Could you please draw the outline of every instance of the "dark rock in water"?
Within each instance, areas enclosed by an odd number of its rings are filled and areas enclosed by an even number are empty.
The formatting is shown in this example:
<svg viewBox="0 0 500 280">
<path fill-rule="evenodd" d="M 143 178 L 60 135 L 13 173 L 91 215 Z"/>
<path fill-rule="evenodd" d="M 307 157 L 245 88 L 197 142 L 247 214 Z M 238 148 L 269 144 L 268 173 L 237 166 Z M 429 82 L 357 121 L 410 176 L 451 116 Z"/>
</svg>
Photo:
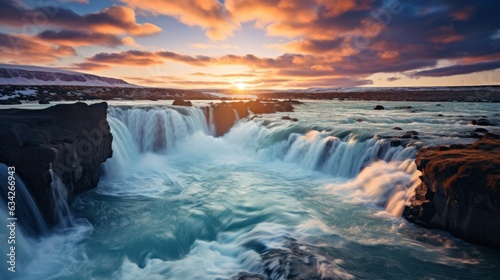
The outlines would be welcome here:
<svg viewBox="0 0 500 280">
<path fill-rule="evenodd" d="M 374 108 L 374 110 L 384 110 L 385 109 L 384 106 L 380 105 L 376 105 Z"/>
<path fill-rule="evenodd" d="M 14 109 L 0 110 L 0 162 L 16 167 L 16 172 L 21 176 L 42 212 L 48 224 L 55 224 L 53 213 L 55 203 L 52 199 L 51 177 L 49 171 L 49 167 L 51 163 L 54 172 L 67 187 L 68 200 L 71 200 L 74 193 L 85 191 L 96 186 L 101 175 L 101 163 L 112 156 L 112 137 L 106 117 L 107 113 L 107 103 L 89 105 L 82 103 L 68 105 L 57 105 L 41 110 L 30 110 Z"/>
<path fill-rule="evenodd" d="M 22 104 L 22 102 L 16 99 L 8 99 L 6 100 L 0 100 L 0 105 L 18 105 Z"/>
<path fill-rule="evenodd" d="M 402 142 L 398 140 L 394 140 L 390 142 L 391 147 L 394 147 L 401 146 Z"/>
<path fill-rule="evenodd" d="M 298 119 L 296 118 L 292 118 L 289 116 L 285 116 L 280 119 L 285 120 L 289 120 L 294 122 L 298 122 Z"/>
<path fill-rule="evenodd" d="M 402 131 L 403 129 L 399 127 L 394 127 L 393 130 L 397 130 Z"/>
<path fill-rule="evenodd" d="M 408 131 L 403 135 L 399 137 L 403 139 L 409 139 L 411 138 L 415 139 L 419 139 L 418 134 L 418 132 L 414 131 Z"/>
<path fill-rule="evenodd" d="M 356 121 L 358 122 L 362 122 L 365 121 L 361 118 L 357 118 Z"/>
<path fill-rule="evenodd" d="M 438 117 L 445 117 L 441 114 L 438 114 Z"/>
<path fill-rule="evenodd" d="M 440 104 L 436 104 L 436 106 L 443 106 Z"/>
<path fill-rule="evenodd" d="M 412 106 L 400 106 L 398 107 L 394 107 L 394 109 L 412 109 Z"/>
<path fill-rule="evenodd" d="M 187 101 L 180 99 L 175 99 L 172 105 L 177 106 L 184 106 L 191 107 L 192 105 L 191 101 Z"/>
<path fill-rule="evenodd" d="M 483 139 L 500 139 L 500 135 L 495 134 L 488 132 L 489 133 L 485 133 L 483 136 Z"/>
<path fill-rule="evenodd" d="M 482 136 L 474 132 L 470 133 L 467 133 L 466 136 L 468 138 L 482 138 Z"/>
<path fill-rule="evenodd" d="M 477 121 L 476 120 L 472 120 L 471 122 L 470 120 L 470 124 L 475 125 L 477 125 Z"/>
<path fill-rule="evenodd" d="M 303 102 L 296 100 L 292 99 L 288 99 L 287 102 L 291 104 L 299 105 L 304 104 Z"/>
<path fill-rule="evenodd" d="M 264 266 L 264 271 L 270 279 L 308 279 L 312 280 L 329 279 L 340 279 L 344 274 L 341 268 L 330 262 L 320 255 L 313 247 L 302 244 L 293 238 L 285 237 L 286 240 L 283 249 L 270 249 L 263 252 L 261 256 Z"/>
<path fill-rule="evenodd" d="M 478 128 L 473 132 L 482 133 L 486 133 L 489 131 L 483 128 Z"/>
<path fill-rule="evenodd" d="M 480 244 L 500 249 L 500 197 L 500 139 L 482 139 L 464 148 L 463 146 L 432 149 L 420 149 L 417 155 L 416 162 L 418 170 L 422 171 L 421 184 L 415 191 L 415 198 L 411 201 L 411 205 L 405 208 L 403 216 L 408 220 L 422 226 L 444 230 L 466 241 Z"/>
<path fill-rule="evenodd" d="M 37 103 L 45 105 L 46 105 L 51 103 L 47 100 L 39 100 L 39 102 Z"/>
<path fill-rule="evenodd" d="M 482 126 L 491 126 L 491 124 L 489 120 L 485 119 L 481 119 L 477 120 L 477 125 Z"/>
<path fill-rule="evenodd" d="M 269 278 L 262 275 L 257 274 L 253 274 L 245 272 L 242 272 L 237 275 L 231 278 L 231 280 L 268 280 Z"/>
</svg>

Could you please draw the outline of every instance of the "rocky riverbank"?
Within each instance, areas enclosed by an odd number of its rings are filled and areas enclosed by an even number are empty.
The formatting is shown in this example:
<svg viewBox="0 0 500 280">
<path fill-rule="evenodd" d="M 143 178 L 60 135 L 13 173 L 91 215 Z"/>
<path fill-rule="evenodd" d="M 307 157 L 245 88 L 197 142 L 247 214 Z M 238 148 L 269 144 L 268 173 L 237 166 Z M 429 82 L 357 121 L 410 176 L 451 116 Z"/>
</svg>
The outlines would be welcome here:
<svg viewBox="0 0 500 280">
<path fill-rule="evenodd" d="M 417 155 L 416 162 L 418 169 L 422 171 L 421 184 L 415 191 L 415 197 L 410 206 L 406 207 L 403 216 L 408 220 L 424 227 L 435 228 L 447 231 L 466 241 L 500 249 L 500 140 L 498 136 L 486 133 L 483 139 L 478 141 L 471 145 L 455 145 L 421 149 Z"/>
<path fill-rule="evenodd" d="M 41 110 L 32 110 L 14 109 L 0 110 L 0 162 L 16 167 L 16 172 L 22 177 L 48 224 L 54 224 L 58 222 L 54 212 L 55 203 L 52 198 L 51 176 L 49 170 L 51 165 L 54 172 L 62 181 L 66 187 L 68 201 L 72 199 L 74 194 L 95 187 L 101 175 L 101 163 L 112 156 L 112 137 L 107 119 L 107 103 L 89 105 L 82 103 L 64 105 L 58 105 Z"/>
</svg>

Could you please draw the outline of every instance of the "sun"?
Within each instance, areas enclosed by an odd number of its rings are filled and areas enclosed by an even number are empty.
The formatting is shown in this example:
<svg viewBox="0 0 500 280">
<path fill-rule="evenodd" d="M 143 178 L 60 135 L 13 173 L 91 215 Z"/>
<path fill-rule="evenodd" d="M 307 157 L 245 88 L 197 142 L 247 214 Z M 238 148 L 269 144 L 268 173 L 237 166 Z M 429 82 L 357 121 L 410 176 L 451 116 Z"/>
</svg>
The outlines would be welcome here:
<svg viewBox="0 0 500 280">
<path fill-rule="evenodd" d="M 240 81 L 235 84 L 238 90 L 245 90 L 247 88 L 247 84 L 243 83 L 245 82 Z"/>
</svg>

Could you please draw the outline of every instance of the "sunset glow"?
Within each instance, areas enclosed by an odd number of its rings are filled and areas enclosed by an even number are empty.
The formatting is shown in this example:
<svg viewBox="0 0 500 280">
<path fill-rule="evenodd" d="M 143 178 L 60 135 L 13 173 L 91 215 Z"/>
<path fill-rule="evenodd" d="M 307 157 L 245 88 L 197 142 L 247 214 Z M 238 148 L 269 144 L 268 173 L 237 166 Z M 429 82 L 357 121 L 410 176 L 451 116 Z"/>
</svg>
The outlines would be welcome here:
<svg viewBox="0 0 500 280">
<path fill-rule="evenodd" d="M 0 44 L 0 63 L 25 64 L 55 67 L 122 79 L 135 84 L 147 86 L 184 88 L 263 89 L 342 87 L 366 86 L 370 87 L 486 85 L 500 84 L 500 21 L 497 15 L 500 5 L 495 1 L 442 1 L 438 4 L 430 1 L 377 0 L 373 1 L 300 0 L 258 0 L 254 1 L 232 0 L 220 1 L 212 0 L 164 1 L 153 0 L 87 1 L 70 0 L 49 2 L 0 0 L 0 40 L 7 43 Z M 234 77 L 241 77 L 251 82 L 234 82 Z"/>
</svg>

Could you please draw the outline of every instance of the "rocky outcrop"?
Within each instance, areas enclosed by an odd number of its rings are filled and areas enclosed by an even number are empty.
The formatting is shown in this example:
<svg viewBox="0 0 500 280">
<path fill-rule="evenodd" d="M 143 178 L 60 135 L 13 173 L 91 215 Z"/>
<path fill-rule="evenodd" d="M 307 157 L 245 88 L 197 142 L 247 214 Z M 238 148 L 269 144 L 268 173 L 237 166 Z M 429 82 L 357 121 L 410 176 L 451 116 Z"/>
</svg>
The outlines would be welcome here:
<svg viewBox="0 0 500 280">
<path fill-rule="evenodd" d="M 244 118 L 252 114 L 264 114 L 280 112 L 293 112 L 294 108 L 292 104 L 295 102 L 291 100 L 287 101 L 267 100 L 254 100 L 256 101 L 241 102 L 232 102 L 228 103 L 224 102 L 211 105 L 211 107 L 207 107 L 205 112 L 208 120 L 210 119 L 210 110 L 212 110 L 212 119 L 216 132 L 216 136 L 221 136 L 228 132 L 233 126 L 237 120 Z"/>
<path fill-rule="evenodd" d="M 415 191 L 415 198 L 405 210 L 403 216 L 410 221 L 426 227 L 442 229 L 451 233 L 455 236 L 470 242 L 486 245 L 500 250 L 500 140 L 486 133 L 484 139 L 480 140 L 469 146 L 459 145 L 422 149 L 418 152 L 416 162 L 418 169 L 422 171 L 421 184 Z"/>
<path fill-rule="evenodd" d="M 192 102 L 191 101 L 187 101 L 180 99 L 175 99 L 172 105 L 177 106 L 183 106 L 190 107 L 192 106 Z"/>
<path fill-rule="evenodd" d="M 30 110 L 14 109 L 0 110 L 0 161 L 10 166 L 15 166 L 17 172 L 23 179 L 42 212 L 48 224 L 55 224 L 53 213 L 54 203 L 52 199 L 51 177 L 49 171 L 51 163 L 54 173 L 60 178 L 67 188 L 68 200 L 72 199 L 73 194 L 95 187 L 99 180 L 101 173 L 101 163 L 112 156 L 112 150 L 111 146 L 112 138 L 109 125 L 106 119 L 107 109 L 107 103 L 89 105 L 82 103 L 66 105 L 58 105 L 41 110 Z"/>
</svg>

